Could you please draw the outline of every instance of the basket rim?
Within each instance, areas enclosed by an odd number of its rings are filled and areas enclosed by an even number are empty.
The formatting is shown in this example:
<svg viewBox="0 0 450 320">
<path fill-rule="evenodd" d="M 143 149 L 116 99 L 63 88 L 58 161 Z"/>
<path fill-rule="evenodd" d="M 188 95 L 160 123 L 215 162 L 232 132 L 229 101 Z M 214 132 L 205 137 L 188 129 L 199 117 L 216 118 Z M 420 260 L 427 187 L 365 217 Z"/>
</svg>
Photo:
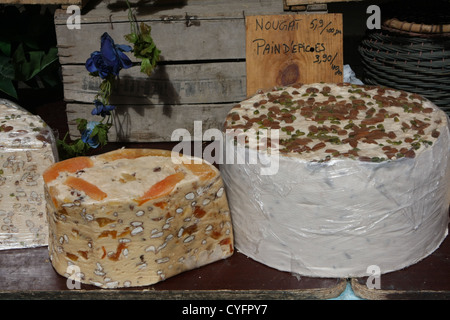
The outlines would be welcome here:
<svg viewBox="0 0 450 320">
<path fill-rule="evenodd" d="M 450 36 L 450 24 L 428 24 L 418 23 L 412 22 L 402 21 L 394 17 L 388 19 L 383 22 L 383 29 L 390 31 L 394 31 L 416 36 Z"/>
</svg>

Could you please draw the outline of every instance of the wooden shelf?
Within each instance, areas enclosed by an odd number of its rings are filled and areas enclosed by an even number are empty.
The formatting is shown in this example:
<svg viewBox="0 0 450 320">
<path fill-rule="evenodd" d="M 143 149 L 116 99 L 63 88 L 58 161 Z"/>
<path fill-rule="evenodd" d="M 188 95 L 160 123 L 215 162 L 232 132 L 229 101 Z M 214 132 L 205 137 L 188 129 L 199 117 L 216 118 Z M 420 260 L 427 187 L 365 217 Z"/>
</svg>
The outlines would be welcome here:
<svg viewBox="0 0 450 320">
<path fill-rule="evenodd" d="M 450 238 L 448 235 L 439 248 L 429 256 L 415 264 L 402 270 L 380 275 L 380 289 L 369 289 L 366 284 L 368 277 L 351 279 L 352 288 L 356 295 L 362 298 L 372 300 L 391 299 L 396 300 L 400 299 L 415 300 L 433 299 L 446 300 L 450 299 Z"/>
<path fill-rule="evenodd" d="M 148 299 L 254 299 L 278 299 L 282 300 L 303 299 L 325 299 L 337 297 L 344 291 L 347 283 L 346 279 L 298 277 L 290 273 L 278 271 L 252 260 L 241 253 L 237 252 L 231 257 L 194 270 L 188 271 L 151 286 L 105 290 L 94 286 L 82 284 L 80 289 L 67 289 L 67 279 L 56 273 L 49 260 L 47 247 L 9 250 L 0 251 L 0 299 Z"/>
<path fill-rule="evenodd" d="M 287 6 L 294 6 L 301 5 L 316 4 L 333 3 L 342 2 L 347 2 L 364 1 L 362 0 L 284 0 Z"/>
<path fill-rule="evenodd" d="M 47 5 L 60 5 L 64 6 L 73 5 L 77 5 L 81 8 L 86 5 L 89 0 L 0 0 L 0 4 L 8 4 L 13 5 L 17 4 L 24 5 L 30 4 Z"/>
</svg>

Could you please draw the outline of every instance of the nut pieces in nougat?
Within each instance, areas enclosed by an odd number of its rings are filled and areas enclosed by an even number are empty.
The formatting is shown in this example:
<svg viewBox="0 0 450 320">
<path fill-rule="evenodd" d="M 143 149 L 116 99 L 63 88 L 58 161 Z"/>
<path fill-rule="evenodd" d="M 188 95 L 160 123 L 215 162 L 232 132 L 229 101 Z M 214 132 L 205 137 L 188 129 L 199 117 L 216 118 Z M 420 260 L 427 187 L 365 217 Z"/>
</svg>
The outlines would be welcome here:
<svg viewBox="0 0 450 320">
<path fill-rule="evenodd" d="M 232 225 L 226 196 L 219 170 L 204 161 L 199 164 L 193 162 L 195 158 L 182 157 L 183 163 L 175 164 L 171 159 L 171 151 L 144 149 L 122 149 L 92 157 L 79 157 L 60 162 L 49 168 L 44 174 L 48 199 L 48 213 L 50 231 L 49 250 L 52 264 L 58 273 L 68 277 L 67 268 L 74 265 L 79 268 L 80 282 L 106 288 L 113 288 L 151 285 L 175 275 L 231 256 L 234 250 Z"/>
</svg>

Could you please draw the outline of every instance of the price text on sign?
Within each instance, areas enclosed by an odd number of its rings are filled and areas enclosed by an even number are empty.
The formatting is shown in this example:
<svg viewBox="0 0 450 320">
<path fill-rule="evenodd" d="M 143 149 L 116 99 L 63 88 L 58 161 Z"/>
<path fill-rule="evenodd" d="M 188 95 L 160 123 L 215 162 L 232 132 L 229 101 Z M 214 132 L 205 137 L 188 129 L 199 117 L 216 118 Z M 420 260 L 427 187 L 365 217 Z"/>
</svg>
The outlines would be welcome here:
<svg viewBox="0 0 450 320">
<path fill-rule="evenodd" d="M 276 86 L 282 86 L 300 82 L 304 83 L 323 82 L 342 82 L 343 76 L 343 41 L 342 14 L 310 14 L 306 15 L 270 15 L 246 16 L 246 57 L 247 79 L 247 95 L 251 96 L 259 89 L 266 89 Z"/>
</svg>

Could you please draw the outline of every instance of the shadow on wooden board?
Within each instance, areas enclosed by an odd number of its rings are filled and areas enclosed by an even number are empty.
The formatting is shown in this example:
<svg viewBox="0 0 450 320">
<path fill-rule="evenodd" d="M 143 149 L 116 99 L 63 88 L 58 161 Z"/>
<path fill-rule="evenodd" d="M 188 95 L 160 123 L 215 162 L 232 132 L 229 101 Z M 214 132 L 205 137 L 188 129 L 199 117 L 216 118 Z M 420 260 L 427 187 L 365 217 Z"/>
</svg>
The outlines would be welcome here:
<svg viewBox="0 0 450 320">
<path fill-rule="evenodd" d="M 374 300 L 391 299 L 423 300 L 427 299 L 436 300 L 446 300 L 450 299 L 450 238 L 448 235 L 439 248 L 426 258 L 413 265 L 401 270 L 381 275 L 379 278 L 379 289 L 370 289 L 367 285 L 367 277 L 351 279 L 352 289 L 356 295 L 362 298 Z"/>
<path fill-rule="evenodd" d="M 282 272 L 268 267 L 253 260 L 238 252 L 231 257 L 178 275 L 151 286 L 116 289 L 101 289 L 92 285 L 81 284 L 80 289 L 68 289 L 73 281 L 65 278 L 56 273 L 49 260 L 47 246 L 37 248 L 9 250 L 0 251 L 0 299 L 141 299 L 273 299 L 282 300 L 305 299 L 326 299 L 338 297 L 345 289 L 348 282 L 344 279 L 299 277 L 287 272 Z"/>
</svg>

